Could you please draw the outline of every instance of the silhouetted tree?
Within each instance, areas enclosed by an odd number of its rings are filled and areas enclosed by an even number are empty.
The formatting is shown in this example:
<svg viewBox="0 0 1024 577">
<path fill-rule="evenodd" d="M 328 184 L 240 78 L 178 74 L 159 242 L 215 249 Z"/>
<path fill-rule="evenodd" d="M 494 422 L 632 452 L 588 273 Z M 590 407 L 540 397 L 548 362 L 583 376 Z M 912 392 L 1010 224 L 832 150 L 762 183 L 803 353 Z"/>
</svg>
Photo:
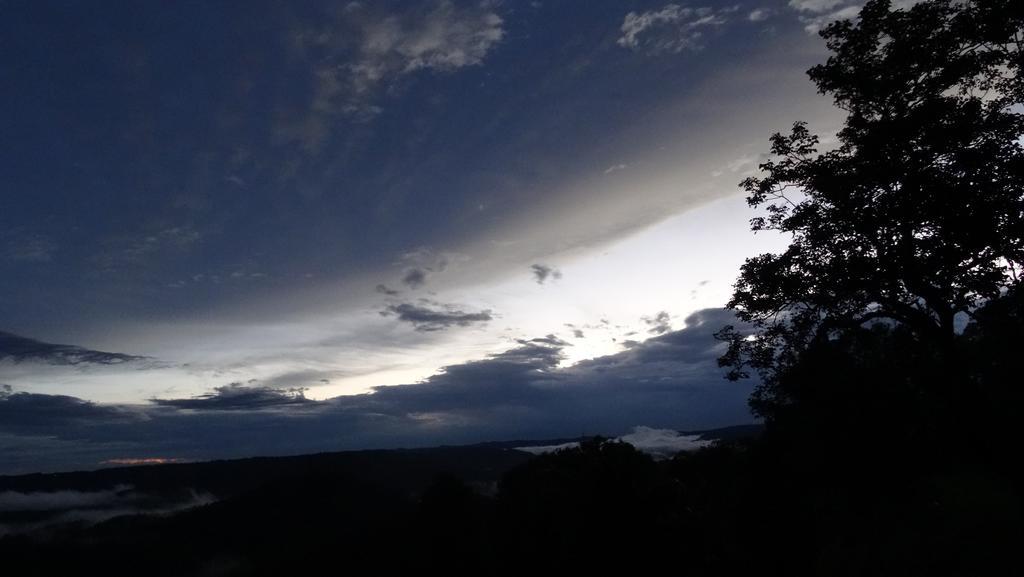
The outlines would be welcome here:
<svg viewBox="0 0 1024 577">
<path fill-rule="evenodd" d="M 826 63 L 811 68 L 808 76 L 848 114 L 834 146 L 825 149 L 803 122 L 796 123 L 790 133 L 771 136 L 771 159 L 759 166 L 764 175 L 743 181 L 750 205 L 766 212 L 751 220 L 752 230 L 788 233 L 793 239 L 785 252 L 751 257 L 743 266 L 728 306 L 755 328 L 751 335 L 727 327 L 719 335 L 731 345 L 719 364 L 730 367 L 730 378 L 744 378 L 752 368 L 763 378 L 751 401 L 754 410 L 767 418 L 791 398 L 779 385 L 781 377 L 795 366 L 807 349 L 879 321 L 899 328 L 915 340 L 941 352 L 938 361 L 954 368 L 957 315 L 973 315 L 981 305 L 1020 283 L 1020 268 L 1024 260 L 1024 75 L 1024 4 L 1016 0 L 926 0 L 906 9 L 893 9 L 889 0 L 872 0 L 863 7 L 858 20 L 835 22 L 821 32 L 832 54 Z"/>
<path fill-rule="evenodd" d="M 497 504 L 497 524 L 502 533 L 500 540 L 506 553 L 504 574 L 519 575 L 527 573 L 556 574 L 653 574 L 659 560 L 648 552 L 673 550 L 676 521 L 673 514 L 676 490 L 651 458 L 624 442 L 596 438 L 584 442 L 579 446 L 540 456 L 506 474 L 501 483 Z"/>
</svg>

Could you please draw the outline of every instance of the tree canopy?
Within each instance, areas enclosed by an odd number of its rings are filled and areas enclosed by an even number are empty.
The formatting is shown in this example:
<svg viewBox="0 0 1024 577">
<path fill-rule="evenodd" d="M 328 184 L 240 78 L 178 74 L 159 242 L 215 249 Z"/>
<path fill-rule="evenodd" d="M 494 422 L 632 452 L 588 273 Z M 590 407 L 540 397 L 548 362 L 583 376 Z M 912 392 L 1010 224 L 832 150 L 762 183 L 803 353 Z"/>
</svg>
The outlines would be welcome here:
<svg viewBox="0 0 1024 577">
<path fill-rule="evenodd" d="M 776 231 L 792 236 L 785 252 L 752 257 L 743 266 L 728 306 L 755 329 L 748 335 L 728 327 L 719 335 L 731 345 L 719 363 L 730 368 L 730 378 L 741 378 L 756 370 L 764 380 L 752 403 L 771 397 L 779 375 L 793 365 L 811 344 L 838 338 L 846 331 L 860 330 L 871 322 L 884 322 L 942 350 L 956 335 L 958 317 L 970 317 L 983 305 L 1019 284 L 1024 255 L 1024 49 L 1024 3 L 1007 0 L 928 0 L 897 10 L 889 0 L 870 0 L 856 19 L 835 22 L 821 31 L 832 56 L 809 71 L 810 79 L 848 115 L 835 139 L 822 140 L 800 121 L 787 134 L 775 133 L 770 140 L 771 159 L 760 165 L 761 175 L 742 181 L 750 205 L 763 212 L 751 221 L 753 231 Z"/>
</svg>

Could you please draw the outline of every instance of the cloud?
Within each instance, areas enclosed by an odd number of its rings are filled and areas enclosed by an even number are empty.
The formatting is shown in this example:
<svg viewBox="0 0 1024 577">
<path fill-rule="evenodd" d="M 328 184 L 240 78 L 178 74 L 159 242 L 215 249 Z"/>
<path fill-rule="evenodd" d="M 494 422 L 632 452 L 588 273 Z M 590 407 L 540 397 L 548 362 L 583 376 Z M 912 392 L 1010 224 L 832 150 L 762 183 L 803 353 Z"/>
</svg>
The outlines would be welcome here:
<svg viewBox="0 0 1024 577">
<path fill-rule="evenodd" d="M 0 331 L 0 361 L 9 360 L 17 363 L 28 361 L 39 362 L 56 365 L 79 365 L 88 364 L 111 365 L 147 360 L 147 357 L 91 350 L 77 346 L 48 343 Z"/>
<path fill-rule="evenodd" d="M 661 429 L 644 426 L 636 426 L 631 433 L 613 439 L 628 443 L 632 445 L 638 450 L 648 454 L 658 460 L 670 458 L 679 452 L 696 450 L 711 445 L 714 441 L 702 440 L 700 435 L 685 435 L 673 429 Z M 548 445 L 516 447 L 517 450 L 537 455 L 578 447 L 580 442 L 568 442 L 554 445 Z"/>
<path fill-rule="evenodd" d="M 647 333 L 661 335 L 671 330 L 671 319 L 669 313 L 665 311 L 661 311 L 653 317 L 642 317 L 641 320 L 650 327 Z"/>
<path fill-rule="evenodd" d="M 526 452 L 535 455 L 545 454 L 567 449 L 579 447 L 580 443 L 578 442 L 569 442 L 553 445 L 546 445 L 530 446 L 516 447 L 515 450 Z"/>
<path fill-rule="evenodd" d="M 322 55 L 312 62 L 313 93 L 308 116 L 292 129 L 308 149 L 317 149 L 326 137 L 330 117 L 342 116 L 357 122 L 367 122 L 383 112 L 383 108 L 375 103 L 376 97 L 400 79 L 420 71 L 451 73 L 461 68 L 480 65 L 488 54 L 504 37 L 503 19 L 495 12 L 492 1 L 471 5 L 457 4 L 448 0 L 437 0 L 396 13 L 386 13 L 374 6 L 355 2 L 327 17 L 333 19 L 333 26 L 325 28 L 315 23 L 297 33 L 295 40 L 304 53 Z"/>
<path fill-rule="evenodd" d="M 407 303 L 389 306 L 379 314 L 383 316 L 395 316 L 401 321 L 411 323 L 417 331 L 429 332 L 443 330 L 457 326 L 464 327 L 476 323 L 484 323 L 493 319 L 492 313 L 489 309 L 476 312 L 466 312 L 453 305 L 438 303 L 431 301 L 423 301 L 426 305 Z"/>
<path fill-rule="evenodd" d="M 540 337 L 527 340 L 518 341 L 522 344 L 533 343 L 541 344 L 553 347 L 559 347 L 572 346 L 571 344 L 553 334 L 549 334 L 544 337 Z"/>
<path fill-rule="evenodd" d="M 690 300 L 695 300 L 701 289 L 709 284 L 710 280 L 703 280 L 697 284 L 696 288 L 690 290 Z"/>
<path fill-rule="evenodd" d="M 51 261 L 58 247 L 55 241 L 48 236 L 37 233 L 29 233 L 20 228 L 16 228 L 11 230 L 0 232 L 0 259 L 17 262 L 36 263 L 46 263 Z"/>
<path fill-rule="evenodd" d="M 415 289 L 419 288 L 425 284 L 427 279 L 427 273 L 424 269 L 414 268 L 408 270 L 402 279 L 402 283 L 410 288 Z"/>
<path fill-rule="evenodd" d="M 286 389 L 305 389 L 314 386 L 329 384 L 332 379 L 352 374 L 348 371 L 333 369 L 328 370 L 318 369 L 298 369 L 284 372 L 258 381 L 263 386 L 279 390 Z"/>
<path fill-rule="evenodd" d="M 519 346 L 481 360 L 446 367 L 439 373 L 418 384 L 377 387 L 366 400 L 374 411 L 398 417 L 430 415 L 434 425 L 465 426 L 470 424 L 487 427 L 489 419 L 507 413 L 527 413 L 543 406 L 552 393 L 543 385 L 556 378 L 553 373 L 563 358 L 561 347 L 533 341 L 520 341 Z M 332 401 L 343 407 L 356 399 L 340 397 Z"/>
<path fill-rule="evenodd" d="M 441 0 L 425 13 L 413 15 L 410 19 L 390 16 L 378 21 L 366 23 L 363 27 L 364 36 L 360 48 L 361 59 L 352 67 L 362 75 L 359 81 L 374 82 L 390 74 L 403 74 L 425 69 L 448 71 L 480 64 L 491 48 L 504 37 L 503 19 L 491 9 L 491 3 L 485 2 L 475 7 L 460 7 L 447 0 Z"/>
<path fill-rule="evenodd" d="M 637 426 L 631 433 L 618 438 L 618 440 L 629 443 L 639 450 L 652 455 L 657 459 L 669 458 L 682 451 L 690 451 L 711 445 L 713 441 L 701 440 L 701 435 L 684 435 L 675 430 L 667 429 L 659 429 L 643 426 Z"/>
<path fill-rule="evenodd" d="M 378 284 L 375 288 L 376 293 L 384 294 L 390 296 L 396 296 L 400 294 L 400 291 L 392 289 L 383 284 Z"/>
<path fill-rule="evenodd" d="M 98 423 L 110 424 L 115 423 L 120 424 L 137 421 L 144 416 L 130 407 L 102 405 L 67 395 L 52 395 L 22 392 L 14 392 L 10 386 L 5 385 L 0 388 L 0 431 L 22 434 L 53 434 L 58 430 L 69 430 L 84 434 L 91 425 Z"/>
<path fill-rule="evenodd" d="M 111 459 L 168 455 L 189 460 L 334 450 L 465 443 L 505 439 L 574 438 L 586 434 L 610 436 L 628 433 L 640 422 L 654 429 L 699 430 L 753 421 L 746 404 L 753 383 L 734 384 L 723 379 L 716 361 L 724 345 L 712 337 L 724 324 L 740 324 L 728 310 L 708 309 L 687 316 L 685 328 L 653 337 L 625 351 L 563 367 L 565 342 L 551 335 L 518 341 L 515 347 L 479 360 L 452 365 L 417 384 L 375 387 L 372 392 L 311 402 L 292 391 L 273 391 L 257 384 L 232 384 L 191 399 L 160 399 L 139 407 L 98 405 L 72 397 L 7 393 L 0 401 L 0 470 L 18 470 L 95 465 Z M 651 445 L 674 446 L 685 442 L 647 432 L 634 440 Z"/>
<path fill-rule="evenodd" d="M 602 328 L 598 326 L 589 325 L 584 327 L 580 327 L 571 323 L 565 323 L 565 326 L 572 331 L 574 337 L 580 339 L 585 338 L 585 334 L 583 328 Z"/>
<path fill-rule="evenodd" d="M 212 503 L 216 500 L 212 495 L 190 491 L 172 495 L 158 495 L 137 491 L 130 485 L 120 485 L 111 488 L 94 491 L 65 490 L 45 492 L 28 492 L 6 491 L 0 492 L 0 514 L 33 512 L 33 514 L 8 516 L 12 521 L 0 524 L 0 536 L 31 532 L 50 527 L 74 522 L 92 524 L 127 515 L 150 514 L 165 514 Z M 24 522 L 17 519 L 29 519 Z"/>
<path fill-rule="evenodd" d="M 455 254 L 435 251 L 429 248 L 421 247 L 401 255 L 400 263 L 408 266 L 401 280 L 403 284 L 412 289 L 417 289 L 425 285 L 431 275 L 445 272 L 453 260 L 459 260 L 465 257 Z"/>
<path fill-rule="evenodd" d="M 640 422 L 663 428 L 671 424 L 697 429 L 751 421 L 745 400 L 750 388 L 725 381 L 716 361 L 724 346 L 712 335 L 727 324 L 740 325 L 731 312 L 709 308 L 686 317 L 686 328 L 649 339 L 630 350 L 560 368 L 567 343 L 551 336 L 519 341 L 516 347 L 484 359 L 450 366 L 419 384 L 377 387 L 371 395 L 335 398 L 326 402 L 351 416 L 353 410 L 401 419 L 419 417 L 429 416 L 430 427 L 454 436 L 475 434 L 477 439 L 566 437 L 588 432 L 606 435 L 628 430 Z"/>
<path fill-rule="evenodd" d="M 300 387 L 281 389 L 257 385 L 252 383 L 246 384 L 235 382 L 227 385 L 216 387 L 212 392 L 194 397 L 179 399 L 151 399 L 153 405 L 183 409 L 218 411 L 247 410 L 246 411 L 276 409 L 282 407 L 307 406 L 316 402 L 306 398 L 304 394 L 305 389 Z"/>
<path fill-rule="evenodd" d="M 839 20 L 857 18 L 863 3 L 861 0 L 789 0 L 789 7 L 798 12 L 800 21 L 804 24 L 805 31 L 810 34 L 815 34 L 832 22 Z"/>
<path fill-rule="evenodd" d="M 723 327 L 730 324 L 738 327 L 742 325 L 730 311 L 722 309 L 705 309 L 694 313 L 684 320 L 686 328 L 665 333 L 642 342 L 638 347 L 617 354 L 584 361 L 576 366 L 593 369 L 601 372 L 606 368 L 625 366 L 651 368 L 662 362 L 675 361 L 693 363 L 716 360 L 723 344 L 714 339 L 714 333 Z"/>
<path fill-rule="evenodd" d="M 41 511 L 57 509 L 84 508 L 90 508 L 106 506 L 118 500 L 130 487 L 120 487 L 115 489 L 99 491 L 81 491 L 67 490 L 61 491 L 24 493 L 15 491 L 0 491 L 0 512 L 19 511 Z"/>
<path fill-rule="evenodd" d="M 562 278 L 562 273 L 557 269 L 549 265 L 541 264 L 534 264 L 530 267 L 537 284 L 543 284 L 548 280 L 558 280 Z"/>
<path fill-rule="evenodd" d="M 107 239 L 102 250 L 94 255 L 93 260 L 100 269 L 110 272 L 115 272 L 130 268 L 142 267 L 151 264 L 156 257 L 165 255 L 186 254 L 202 241 L 204 235 L 198 230 L 188 225 L 158 228 L 137 234 L 120 235 Z"/>
<path fill-rule="evenodd" d="M 758 8 L 749 12 L 747 18 L 751 22 L 759 22 L 764 21 L 771 17 L 773 13 L 773 10 L 766 8 Z"/>
<path fill-rule="evenodd" d="M 843 5 L 850 3 L 850 0 L 789 0 L 789 6 L 794 9 L 802 12 L 821 13 L 829 12 Z"/>
<path fill-rule="evenodd" d="M 630 11 L 624 18 L 621 28 L 621 35 L 617 42 L 622 47 L 651 54 L 667 53 L 679 53 L 685 50 L 699 50 L 702 46 L 702 41 L 705 31 L 713 29 L 725 24 L 732 9 L 717 10 L 709 7 L 691 8 L 669 3 L 659 10 L 639 13 Z"/>
</svg>

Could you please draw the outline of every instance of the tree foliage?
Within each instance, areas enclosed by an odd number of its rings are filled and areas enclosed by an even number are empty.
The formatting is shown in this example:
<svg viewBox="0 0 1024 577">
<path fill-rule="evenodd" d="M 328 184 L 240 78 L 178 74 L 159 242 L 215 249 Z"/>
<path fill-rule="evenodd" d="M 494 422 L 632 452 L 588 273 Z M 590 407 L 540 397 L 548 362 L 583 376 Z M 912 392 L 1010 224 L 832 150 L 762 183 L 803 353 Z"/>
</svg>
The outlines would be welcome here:
<svg viewBox="0 0 1024 577">
<path fill-rule="evenodd" d="M 801 121 L 788 133 L 771 136 L 771 159 L 760 165 L 761 175 L 743 181 L 749 204 L 763 212 L 751 221 L 753 231 L 776 231 L 792 236 L 785 252 L 752 257 L 743 266 L 728 306 L 756 330 L 748 336 L 728 326 L 719 335 L 731 345 L 720 361 L 734 380 L 757 370 L 763 380 L 751 403 L 764 416 L 772 403 L 785 402 L 777 381 L 813 344 L 833 340 L 878 321 L 894 325 L 938 350 L 952 350 L 958 316 L 972 316 L 980 307 L 1019 283 L 1024 256 L 1024 49 L 1024 3 L 1008 0 L 925 0 L 905 9 L 894 9 L 889 0 L 869 0 L 857 20 L 836 21 L 821 32 L 832 54 L 826 62 L 809 70 L 810 79 L 848 115 L 830 148 Z"/>
</svg>

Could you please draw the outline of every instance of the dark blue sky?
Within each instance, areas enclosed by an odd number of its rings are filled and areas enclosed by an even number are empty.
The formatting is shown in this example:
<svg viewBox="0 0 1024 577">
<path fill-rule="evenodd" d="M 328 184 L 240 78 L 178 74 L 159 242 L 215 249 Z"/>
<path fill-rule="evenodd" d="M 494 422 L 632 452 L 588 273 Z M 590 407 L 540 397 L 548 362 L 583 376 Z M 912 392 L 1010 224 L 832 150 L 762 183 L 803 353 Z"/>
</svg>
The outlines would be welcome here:
<svg viewBox="0 0 1024 577">
<path fill-rule="evenodd" d="M 650 135 L 622 134 L 668 101 L 686 100 L 726 63 L 749 61 L 779 38 L 754 22 L 703 26 L 694 48 L 629 50 L 617 43 L 624 14 L 646 7 L 640 3 L 596 2 L 419 4 L 272 3 L 133 3 L 115 9 L 90 2 L 32 2 L 6 10 L 2 24 L 4 91 L 0 97 L 5 239 L 9 258 L 3 260 L 2 314 L 11 330 L 57 336 L 80 334 L 112 315 L 179 317 L 264 291 L 287 291 L 314 275 L 322 282 L 370 272 L 420 246 L 460 246 L 547 209 L 559 187 L 579 174 L 610 167 L 651 147 Z M 406 48 L 394 36 L 436 34 Z M 394 43 L 379 55 L 366 46 L 374 41 Z M 223 281 L 214 287 L 189 280 L 201 275 Z M 729 8 L 711 8 L 724 19 L 742 16 Z M 254 275 L 262 282 L 229 282 Z"/>
<path fill-rule="evenodd" d="M 258 391 L 306 388 L 310 398 L 323 399 L 452 374 L 452 366 L 485 361 L 538 337 L 560 339 L 560 371 L 587 359 L 610 358 L 652 336 L 678 330 L 693 311 L 723 304 L 739 262 L 779 241 L 749 236 L 736 182 L 757 168 L 769 134 L 803 118 L 827 135 L 839 116 L 808 82 L 803 71 L 825 55 L 816 27 L 855 8 L 848 0 L 671 3 L 579 0 L 524 2 L 431 0 L 424 2 L 4 2 L 0 26 L 0 233 L 0 330 L 27 338 L 146 357 L 145 367 L 49 362 L 44 356 L 0 359 L 0 380 L 13 394 L 62 395 L 107 407 L 213 394 L 230 383 L 251 383 Z M 745 410 L 731 391 L 706 409 L 723 423 Z M 478 431 L 512 432 L 499 423 Z"/>
</svg>

